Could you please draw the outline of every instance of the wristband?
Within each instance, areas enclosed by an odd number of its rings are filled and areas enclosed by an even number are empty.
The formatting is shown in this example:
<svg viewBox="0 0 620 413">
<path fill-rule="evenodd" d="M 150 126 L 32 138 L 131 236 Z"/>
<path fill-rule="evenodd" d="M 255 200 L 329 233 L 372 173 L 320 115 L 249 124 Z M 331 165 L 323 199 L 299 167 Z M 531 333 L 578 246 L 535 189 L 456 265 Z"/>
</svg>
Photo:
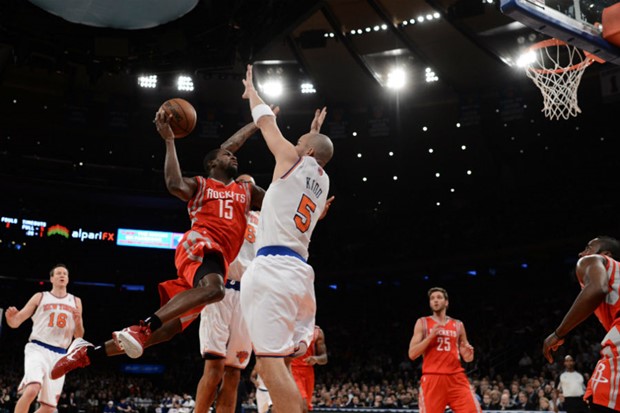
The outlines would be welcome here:
<svg viewBox="0 0 620 413">
<path fill-rule="evenodd" d="M 557 334 L 556 330 L 554 330 L 553 334 L 556 338 L 556 339 L 560 340 L 564 339 L 565 336 L 561 336 Z"/>
<path fill-rule="evenodd" d="M 275 115 L 272 110 L 269 106 L 263 103 L 264 104 L 259 104 L 252 108 L 252 115 L 254 123 L 257 124 L 258 121 L 261 117 L 266 116 L 275 116 Z"/>
</svg>

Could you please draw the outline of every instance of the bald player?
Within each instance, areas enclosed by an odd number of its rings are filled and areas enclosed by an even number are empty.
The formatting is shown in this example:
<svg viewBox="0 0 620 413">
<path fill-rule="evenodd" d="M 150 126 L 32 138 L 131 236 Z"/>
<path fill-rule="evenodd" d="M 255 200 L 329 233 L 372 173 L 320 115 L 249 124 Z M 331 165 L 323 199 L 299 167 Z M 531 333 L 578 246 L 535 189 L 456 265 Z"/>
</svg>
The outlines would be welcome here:
<svg viewBox="0 0 620 413">
<path fill-rule="evenodd" d="M 326 209 L 330 181 L 324 168 L 333 156 L 333 145 L 329 137 L 314 131 L 301 135 L 295 146 L 282 135 L 272 111 L 262 100 L 253 85 L 252 66 L 248 64 L 244 86 L 243 98 L 248 99 L 253 118 L 276 161 L 271 183 L 262 204 L 257 243 L 257 255 L 244 275 L 244 285 L 241 291 L 241 306 L 249 330 L 256 356 L 258 369 L 271 395 L 275 411 L 282 413 L 299 413 L 305 411 L 306 407 L 290 371 L 286 365 L 284 357 L 304 355 L 314 333 L 316 306 L 314 291 L 314 270 L 307 262 L 310 239 L 316 224 Z M 326 113 L 324 109 L 316 112 L 323 119 Z"/>
</svg>

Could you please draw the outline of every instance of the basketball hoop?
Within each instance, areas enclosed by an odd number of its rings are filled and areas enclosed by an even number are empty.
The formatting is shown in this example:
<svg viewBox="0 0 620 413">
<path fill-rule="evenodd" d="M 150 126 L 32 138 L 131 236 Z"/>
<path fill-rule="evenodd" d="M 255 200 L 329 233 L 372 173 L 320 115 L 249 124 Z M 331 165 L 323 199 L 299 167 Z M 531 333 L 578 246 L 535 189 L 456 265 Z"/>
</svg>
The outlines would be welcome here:
<svg viewBox="0 0 620 413">
<path fill-rule="evenodd" d="M 577 92 L 582 76 L 586 68 L 596 61 L 600 63 L 604 61 L 589 53 L 581 50 L 560 40 L 551 38 L 532 45 L 529 50 L 533 55 L 531 61 L 526 64 L 526 73 L 540 90 L 543 96 L 544 105 L 542 111 L 546 117 L 552 120 L 562 118 L 566 120 L 579 114 L 581 110 L 578 105 Z"/>
</svg>

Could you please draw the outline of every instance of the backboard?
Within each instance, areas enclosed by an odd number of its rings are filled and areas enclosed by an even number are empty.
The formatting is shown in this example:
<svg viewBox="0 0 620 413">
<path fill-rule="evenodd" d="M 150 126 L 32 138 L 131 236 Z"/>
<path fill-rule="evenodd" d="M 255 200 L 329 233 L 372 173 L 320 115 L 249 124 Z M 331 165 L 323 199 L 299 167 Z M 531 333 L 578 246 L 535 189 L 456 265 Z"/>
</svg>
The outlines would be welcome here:
<svg viewBox="0 0 620 413">
<path fill-rule="evenodd" d="M 501 0 L 500 10 L 506 15 L 541 33 L 566 42 L 596 55 L 605 60 L 620 65 L 620 49 L 603 39 L 600 27 L 594 24 L 601 23 L 603 9 L 607 7 L 620 2 L 620 0 Z"/>
</svg>

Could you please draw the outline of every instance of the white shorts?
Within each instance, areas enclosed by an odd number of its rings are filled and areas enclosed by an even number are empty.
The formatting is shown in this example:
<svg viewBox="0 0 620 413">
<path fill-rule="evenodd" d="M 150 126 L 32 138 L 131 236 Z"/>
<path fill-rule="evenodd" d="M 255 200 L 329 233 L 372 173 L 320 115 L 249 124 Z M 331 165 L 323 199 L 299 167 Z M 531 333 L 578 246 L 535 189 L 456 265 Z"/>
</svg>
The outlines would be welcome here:
<svg viewBox="0 0 620 413">
<path fill-rule="evenodd" d="M 52 380 L 49 375 L 54 365 L 64 354 L 53 351 L 34 343 L 29 343 L 25 345 L 24 354 L 24 376 L 18 388 L 18 393 L 21 393 L 28 384 L 33 383 L 41 383 L 41 388 L 37 400 L 41 403 L 49 406 L 56 407 L 59 398 L 61 394 L 65 379 L 65 375 L 56 380 Z"/>
<path fill-rule="evenodd" d="M 241 308 L 248 328 L 256 356 L 290 356 L 300 342 L 310 343 L 314 333 L 316 306 L 314 286 L 314 272 L 312 267 L 298 258 L 285 255 L 258 255 L 251 263 L 244 275 L 241 293 Z"/>
<path fill-rule="evenodd" d="M 242 315 L 240 305 L 240 293 L 238 289 L 239 282 L 229 280 L 226 284 L 225 296 L 221 301 L 205 306 L 201 312 L 201 318 L 199 332 L 201 355 L 208 353 L 226 358 L 225 365 L 241 369 L 245 368 L 249 362 L 252 350 L 252 346 L 246 324 Z"/>
</svg>

